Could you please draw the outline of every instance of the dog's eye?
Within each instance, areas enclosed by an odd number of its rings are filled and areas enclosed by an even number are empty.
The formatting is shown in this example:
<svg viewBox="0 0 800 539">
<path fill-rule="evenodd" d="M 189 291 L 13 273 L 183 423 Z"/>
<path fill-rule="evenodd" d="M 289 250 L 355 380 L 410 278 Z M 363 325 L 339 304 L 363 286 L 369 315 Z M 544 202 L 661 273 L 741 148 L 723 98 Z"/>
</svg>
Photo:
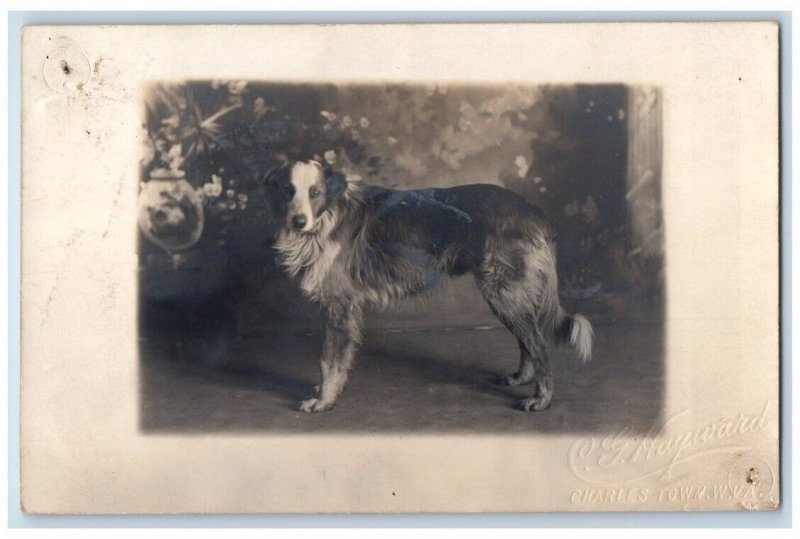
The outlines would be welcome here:
<svg viewBox="0 0 800 539">
<path fill-rule="evenodd" d="M 318 188 L 314 187 L 311 187 L 309 191 L 309 197 L 313 199 L 318 197 L 321 193 L 321 192 Z"/>
<path fill-rule="evenodd" d="M 294 187 L 290 184 L 288 184 L 284 186 L 284 193 L 287 198 L 290 199 L 294 196 L 295 192 L 295 191 Z"/>
</svg>

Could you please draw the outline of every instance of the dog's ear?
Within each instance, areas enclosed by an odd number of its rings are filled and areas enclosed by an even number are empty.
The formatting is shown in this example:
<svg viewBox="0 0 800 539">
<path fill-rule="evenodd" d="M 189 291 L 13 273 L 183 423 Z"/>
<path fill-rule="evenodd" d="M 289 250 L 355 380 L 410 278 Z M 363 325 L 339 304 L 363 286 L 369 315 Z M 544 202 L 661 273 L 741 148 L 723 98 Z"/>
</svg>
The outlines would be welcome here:
<svg viewBox="0 0 800 539">
<path fill-rule="evenodd" d="M 285 173 L 287 169 L 287 163 L 281 163 L 267 170 L 260 181 L 261 187 L 268 191 L 273 190 L 277 190 L 280 186 L 281 181 L 285 178 Z"/>
<path fill-rule="evenodd" d="M 291 185 L 288 180 L 290 171 L 288 163 L 281 163 L 267 170 L 261 178 L 258 189 L 266 207 L 277 215 L 284 214 L 287 197 L 285 190 Z"/>
<path fill-rule="evenodd" d="M 347 181 L 345 173 L 335 170 L 331 167 L 327 167 L 323 170 L 323 174 L 326 190 L 326 194 L 329 199 L 334 199 L 343 194 L 347 187 Z"/>
</svg>

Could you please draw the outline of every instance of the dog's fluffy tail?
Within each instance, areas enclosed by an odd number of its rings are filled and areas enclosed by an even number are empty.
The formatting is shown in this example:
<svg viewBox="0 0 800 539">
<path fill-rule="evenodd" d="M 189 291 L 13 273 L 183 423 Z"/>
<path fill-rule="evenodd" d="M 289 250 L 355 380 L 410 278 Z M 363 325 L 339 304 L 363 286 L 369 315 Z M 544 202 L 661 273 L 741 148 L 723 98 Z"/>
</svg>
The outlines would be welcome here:
<svg viewBox="0 0 800 539">
<path fill-rule="evenodd" d="M 555 340 L 559 343 L 569 343 L 575 349 L 579 359 L 584 363 L 590 360 L 592 355 L 593 331 L 591 324 L 585 317 L 579 314 L 571 315 L 560 309 L 560 322 L 557 324 L 555 332 Z"/>
<path fill-rule="evenodd" d="M 530 265 L 538 270 L 543 283 L 542 295 L 539 304 L 539 327 L 544 329 L 545 338 L 550 342 L 551 338 L 555 343 L 568 343 L 574 347 L 580 360 L 585 363 L 591 359 L 592 352 L 593 332 L 592 327 L 588 320 L 580 314 L 572 315 L 566 312 L 560 304 L 557 279 L 554 246 L 549 242 L 546 249 L 538 249 L 534 252 Z"/>
</svg>

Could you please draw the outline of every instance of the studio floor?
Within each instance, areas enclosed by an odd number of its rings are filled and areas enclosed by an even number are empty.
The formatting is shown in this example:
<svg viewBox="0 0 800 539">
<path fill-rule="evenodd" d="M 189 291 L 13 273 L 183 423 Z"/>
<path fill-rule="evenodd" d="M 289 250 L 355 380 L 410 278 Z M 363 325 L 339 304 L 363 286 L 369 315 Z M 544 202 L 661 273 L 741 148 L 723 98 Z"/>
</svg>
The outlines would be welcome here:
<svg viewBox="0 0 800 539">
<path fill-rule="evenodd" d="M 514 372 L 519 357 L 516 341 L 504 328 L 491 325 L 416 330 L 404 327 L 369 329 L 347 386 L 334 409 L 322 414 L 305 414 L 296 410 L 300 401 L 312 396 L 314 385 L 319 384 L 320 331 L 283 330 L 256 337 L 201 340 L 189 337 L 163 336 L 140 339 L 140 428 L 146 432 L 210 433 L 215 432 L 400 432 L 547 433 L 608 432 L 627 426 L 645 430 L 659 423 L 664 392 L 663 324 L 650 322 L 635 325 L 595 322 L 594 358 L 589 364 L 580 364 L 568 348 L 551 350 L 556 392 L 550 408 L 542 413 L 525 413 L 514 408 L 518 400 L 532 392 L 534 386 L 508 387 L 494 384 L 496 375 Z"/>
</svg>

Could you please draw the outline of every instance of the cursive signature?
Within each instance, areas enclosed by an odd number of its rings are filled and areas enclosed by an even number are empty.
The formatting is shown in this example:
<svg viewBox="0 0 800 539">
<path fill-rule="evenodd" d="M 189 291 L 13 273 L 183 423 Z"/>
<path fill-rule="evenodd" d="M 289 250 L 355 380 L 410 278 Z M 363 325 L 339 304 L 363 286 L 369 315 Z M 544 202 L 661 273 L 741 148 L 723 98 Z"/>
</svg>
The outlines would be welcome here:
<svg viewBox="0 0 800 539">
<path fill-rule="evenodd" d="M 727 417 L 687 430 L 672 432 L 678 430 L 671 427 L 678 419 L 687 415 L 689 410 L 683 410 L 662 423 L 640 433 L 630 425 L 598 441 L 591 437 L 579 439 L 570 446 L 568 458 L 570 471 L 579 479 L 588 483 L 620 484 L 650 476 L 659 476 L 663 479 L 669 479 L 676 466 L 712 454 L 748 450 L 748 446 L 733 443 L 738 436 L 766 429 L 769 424 L 768 413 L 771 405 L 768 401 L 760 413 L 750 414 L 739 414 L 734 417 Z"/>
</svg>

